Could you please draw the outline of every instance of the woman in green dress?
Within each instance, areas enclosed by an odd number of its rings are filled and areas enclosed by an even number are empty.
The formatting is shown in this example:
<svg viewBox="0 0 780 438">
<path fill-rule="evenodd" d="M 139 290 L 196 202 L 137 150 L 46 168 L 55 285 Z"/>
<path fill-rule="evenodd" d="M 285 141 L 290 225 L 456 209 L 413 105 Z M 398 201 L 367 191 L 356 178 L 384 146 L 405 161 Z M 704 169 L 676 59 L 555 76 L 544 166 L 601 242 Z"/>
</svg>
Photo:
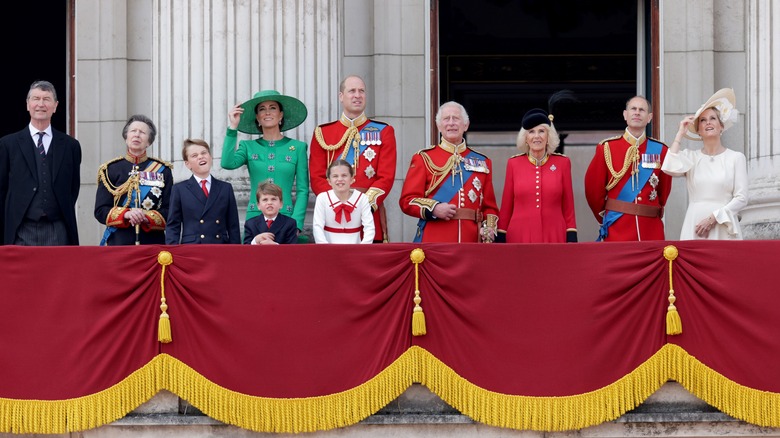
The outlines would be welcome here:
<svg viewBox="0 0 780 438">
<path fill-rule="evenodd" d="M 283 192 L 283 207 L 279 212 L 295 219 L 299 232 L 303 229 L 304 219 L 308 203 L 309 183 L 307 148 L 306 143 L 284 136 L 283 132 L 299 126 L 307 118 L 307 110 L 304 104 L 296 98 L 284 95 L 275 90 L 264 90 L 255 94 L 253 98 L 230 109 L 228 113 L 229 124 L 224 141 L 221 163 L 223 169 L 236 169 L 244 165 L 248 168 L 251 184 L 251 191 L 247 208 L 246 220 L 263 213 L 257 207 L 255 192 L 260 182 L 270 181 L 280 186 Z M 236 148 L 238 131 L 249 134 L 260 135 L 256 140 L 241 140 Z M 297 196 L 292 197 L 293 186 Z"/>
</svg>

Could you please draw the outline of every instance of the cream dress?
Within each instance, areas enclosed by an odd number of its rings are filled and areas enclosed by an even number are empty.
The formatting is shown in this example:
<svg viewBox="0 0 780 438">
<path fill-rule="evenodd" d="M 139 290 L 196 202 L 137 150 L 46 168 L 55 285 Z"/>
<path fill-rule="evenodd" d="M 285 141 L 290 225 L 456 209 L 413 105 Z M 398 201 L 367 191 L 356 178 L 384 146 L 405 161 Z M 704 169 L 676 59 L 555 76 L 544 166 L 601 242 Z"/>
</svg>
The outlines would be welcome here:
<svg viewBox="0 0 780 438">
<path fill-rule="evenodd" d="M 703 239 L 695 234 L 695 225 L 712 213 L 718 222 L 705 239 L 714 240 L 742 239 L 738 213 L 748 204 L 748 184 L 745 154 L 728 149 L 718 155 L 712 156 L 707 155 L 698 150 L 684 149 L 675 154 L 668 152 L 661 169 L 670 176 L 685 176 L 689 201 L 680 236 L 681 240 Z"/>
</svg>

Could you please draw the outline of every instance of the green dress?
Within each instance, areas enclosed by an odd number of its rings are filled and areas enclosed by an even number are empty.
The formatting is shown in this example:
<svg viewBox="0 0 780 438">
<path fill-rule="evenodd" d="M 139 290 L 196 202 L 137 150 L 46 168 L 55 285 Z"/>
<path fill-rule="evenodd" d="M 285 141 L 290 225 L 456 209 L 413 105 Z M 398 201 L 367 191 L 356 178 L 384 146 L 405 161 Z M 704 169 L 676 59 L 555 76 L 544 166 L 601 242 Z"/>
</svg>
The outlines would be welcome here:
<svg viewBox="0 0 780 438">
<path fill-rule="evenodd" d="M 262 138 L 254 140 L 241 140 L 236 150 L 237 130 L 228 128 L 225 136 L 221 161 L 221 168 L 232 170 L 247 165 L 251 183 L 251 191 L 247 209 L 246 220 L 262 214 L 257 206 L 256 197 L 256 190 L 259 183 L 269 180 L 281 187 L 283 195 L 281 213 L 291 217 L 296 220 L 298 229 L 303 229 L 305 215 L 308 203 L 309 183 L 307 144 L 303 142 L 285 137 L 274 142 L 270 142 Z M 293 206 L 292 190 L 294 182 L 296 187 L 296 201 Z"/>
</svg>

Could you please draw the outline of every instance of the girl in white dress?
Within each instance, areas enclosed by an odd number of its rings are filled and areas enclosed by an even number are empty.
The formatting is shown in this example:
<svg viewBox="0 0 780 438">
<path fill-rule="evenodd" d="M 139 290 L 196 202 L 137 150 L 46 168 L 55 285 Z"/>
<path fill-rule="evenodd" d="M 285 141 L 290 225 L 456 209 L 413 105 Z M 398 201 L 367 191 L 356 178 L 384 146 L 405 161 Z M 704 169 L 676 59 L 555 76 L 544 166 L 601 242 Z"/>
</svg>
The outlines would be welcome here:
<svg viewBox="0 0 780 438">
<path fill-rule="evenodd" d="M 332 162 L 327 171 L 327 177 L 332 189 L 319 194 L 316 199 L 313 218 L 313 235 L 316 243 L 345 243 L 349 244 L 372 243 L 375 235 L 375 228 L 372 211 L 367 197 L 359 191 L 351 188 L 351 185 L 354 181 L 354 169 L 347 161 L 339 159 Z"/>
<path fill-rule="evenodd" d="M 716 240 L 742 239 L 738 214 L 748 203 L 748 185 L 746 159 L 744 154 L 726 148 L 721 142 L 721 134 L 731 126 L 737 118 L 734 93 L 732 89 L 722 89 L 716 93 L 692 116 L 685 117 L 680 123 L 680 127 L 663 163 L 662 170 L 671 176 L 685 176 L 686 180 L 689 202 L 680 237 L 681 240 L 705 239 Z M 683 136 L 690 139 L 703 141 L 703 147 L 699 150 L 681 150 L 680 143 Z"/>
</svg>

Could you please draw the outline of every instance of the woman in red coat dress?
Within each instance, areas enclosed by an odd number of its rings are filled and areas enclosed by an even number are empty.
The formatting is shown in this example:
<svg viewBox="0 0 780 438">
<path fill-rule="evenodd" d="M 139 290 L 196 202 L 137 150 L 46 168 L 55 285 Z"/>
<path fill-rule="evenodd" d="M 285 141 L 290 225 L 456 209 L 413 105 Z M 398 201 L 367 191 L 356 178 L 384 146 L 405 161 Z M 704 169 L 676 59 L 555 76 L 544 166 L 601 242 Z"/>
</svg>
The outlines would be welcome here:
<svg viewBox="0 0 780 438">
<path fill-rule="evenodd" d="M 565 155 L 552 153 L 561 142 L 549 114 L 541 108 L 528 111 L 523 117 L 522 128 L 518 134 L 517 145 L 522 153 L 513 157 L 508 160 L 502 201 L 499 217 L 499 241 L 503 241 L 502 234 L 507 243 L 552 243 L 577 242 L 577 235 L 571 172 L 571 162 Z"/>
</svg>

